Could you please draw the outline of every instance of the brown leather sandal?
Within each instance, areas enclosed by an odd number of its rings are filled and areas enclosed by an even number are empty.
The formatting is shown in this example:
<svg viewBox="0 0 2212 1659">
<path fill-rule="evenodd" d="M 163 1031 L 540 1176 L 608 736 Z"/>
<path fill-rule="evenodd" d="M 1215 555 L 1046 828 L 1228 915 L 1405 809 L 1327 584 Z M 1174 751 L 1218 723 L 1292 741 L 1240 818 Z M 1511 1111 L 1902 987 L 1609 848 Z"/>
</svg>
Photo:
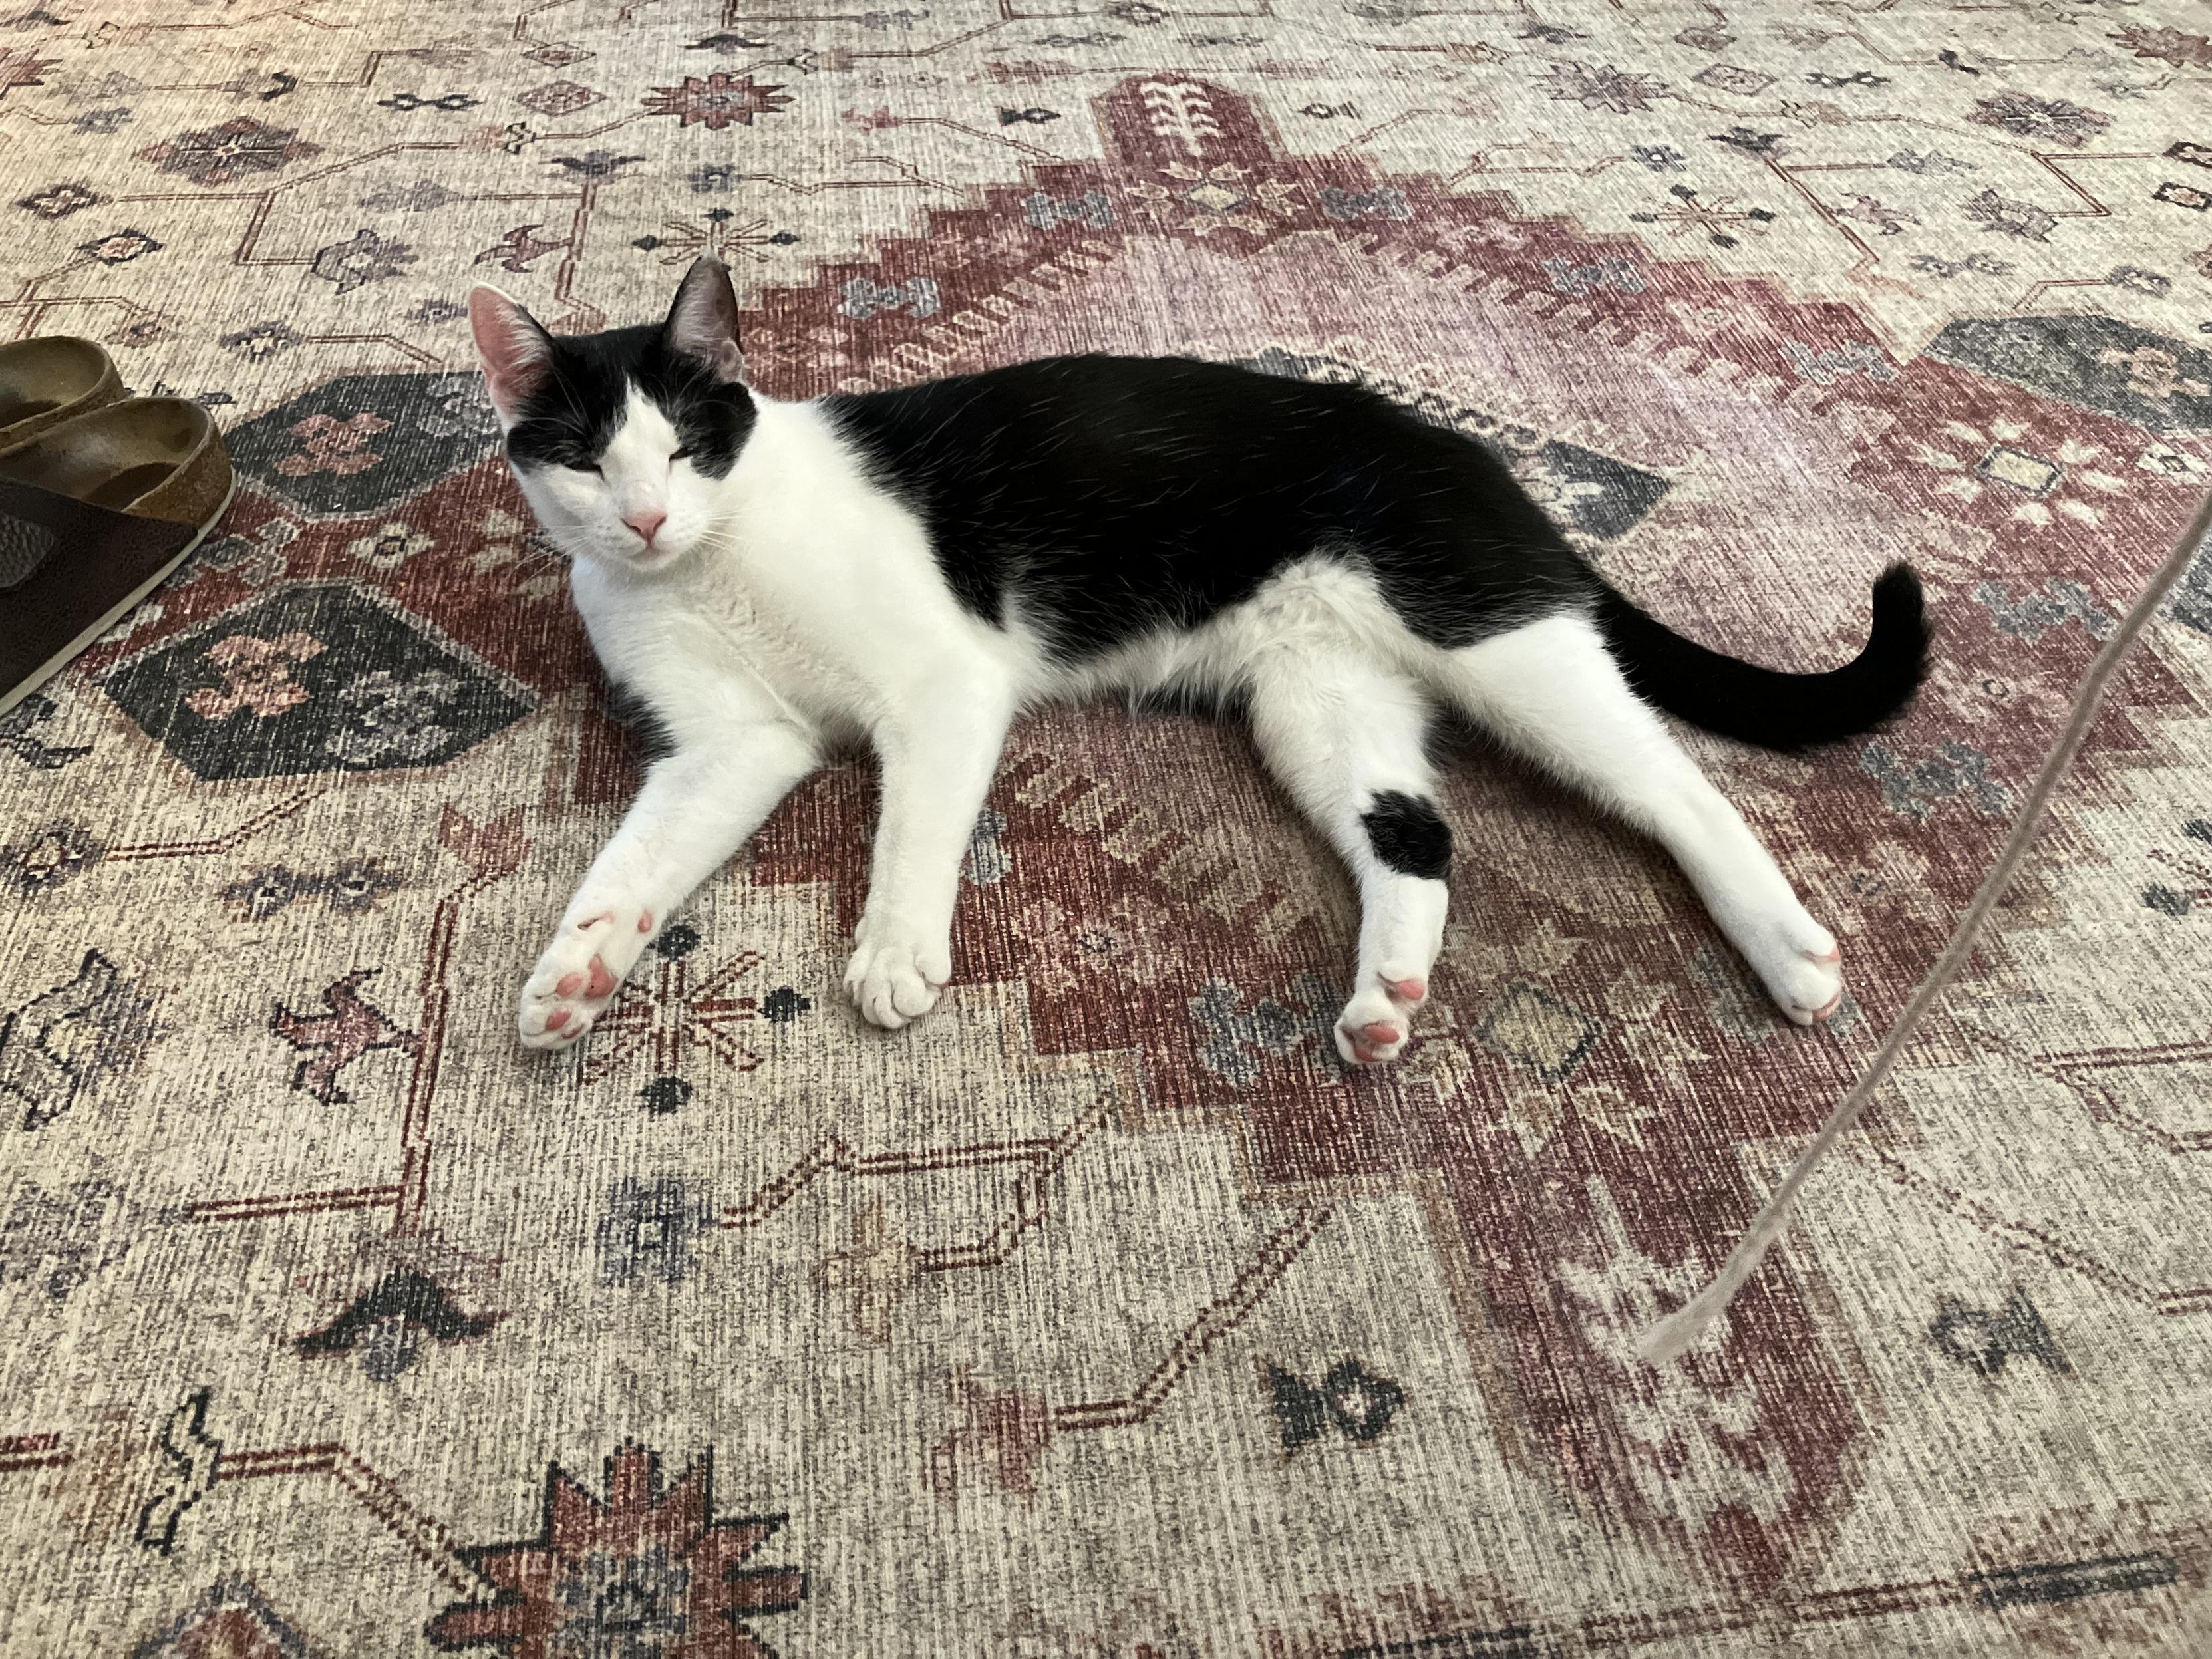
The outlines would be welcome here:
<svg viewBox="0 0 2212 1659">
<path fill-rule="evenodd" d="M 0 453 L 0 714 L 5 712 L 99 637 L 173 570 L 222 517 L 235 486 L 232 469 L 212 422 L 198 404 L 165 397 L 110 404 L 53 424 Z"/>
<path fill-rule="evenodd" d="M 125 392 L 115 365 L 102 348 L 89 340 L 71 337 L 52 337 L 0 343 L 0 451 L 4 451 L 69 418 L 121 400 Z"/>
</svg>

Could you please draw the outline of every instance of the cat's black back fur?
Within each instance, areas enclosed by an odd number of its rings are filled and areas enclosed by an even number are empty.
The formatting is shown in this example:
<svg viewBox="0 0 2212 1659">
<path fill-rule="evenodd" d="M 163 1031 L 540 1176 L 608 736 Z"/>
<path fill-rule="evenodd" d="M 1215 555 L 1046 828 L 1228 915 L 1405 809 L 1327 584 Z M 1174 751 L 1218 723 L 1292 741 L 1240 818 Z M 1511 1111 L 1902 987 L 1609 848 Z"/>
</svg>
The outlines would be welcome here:
<svg viewBox="0 0 2212 1659">
<path fill-rule="evenodd" d="M 947 582 L 973 614 L 1001 623 L 1012 608 L 1068 658 L 1095 656 L 1161 626 L 1193 627 L 1243 599 L 1283 567 L 1319 551 L 1370 568 L 1391 608 L 1419 638 L 1451 647 L 1597 596 L 1595 580 L 1499 460 L 1474 441 L 1431 427 L 1360 386 L 1298 381 L 1189 359 L 1095 356 L 1060 357 L 899 389 L 824 400 L 830 416 L 888 488 L 926 524 Z"/>
</svg>

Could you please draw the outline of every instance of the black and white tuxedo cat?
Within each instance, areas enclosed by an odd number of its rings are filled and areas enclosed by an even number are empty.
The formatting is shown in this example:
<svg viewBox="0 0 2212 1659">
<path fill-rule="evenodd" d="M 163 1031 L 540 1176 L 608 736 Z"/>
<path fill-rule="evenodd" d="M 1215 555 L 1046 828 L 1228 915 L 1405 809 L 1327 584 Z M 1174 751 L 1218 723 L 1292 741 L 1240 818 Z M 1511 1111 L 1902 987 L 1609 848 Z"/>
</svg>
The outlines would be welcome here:
<svg viewBox="0 0 2212 1659">
<path fill-rule="evenodd" d="M 893 1030 L 931 1011 L 952 971 L 949 940 L 963 859 L 1013 716 L 1051 699 L 1160 693 L 1243 711 L 1270 769 L 1353 870 L 1364 906 L 1358 960 L 1335 1037 L 1348 1061 L 1386 1062 L 1402 1050 L 1442 940 L 1452 836 L 1437 811 L 1425 738 L 1438 705 L 1458 711 L 1663 843 L 1785 1015 L 1803 1024 L 1826 1018 L 1843 994 L 1839 951 L 1739 816 L 1673 740 L 1654 708 L 1753 744 L 1790 748 L 1863 732 L 1908 702 L 1923 672 L 1928 634 L 1917 578 L 1899 566 L 1875 584 L 1871 642 L 1852 663 L 1826 674 L 1775 673 L 1704 649 L 1642 613 L 1589 568 L 1490 452 L 1351 386 L 1307 384 L 1184 359 L 1058 358 L 893 391 L 784 404 L 743 384 L 737 303 L 723 266 L 706 258 L 687 273 L 664 324 L 556 339 L 495 289 L 471 294 L 471 323 L 516 477 L 550 536 L 572 557 L 574 599 L 611 678 L 649 711 L 666 744 L 618 832 L 593 863 L 521 994 L 520 1030 L 531 1047 L 561 1048 L 582 1037 L 664 921 L 839 743 L 866 741 L 881 759 L 882 800 L 868 893 L 845 984 L 866 1018 Z"/>
</svg>

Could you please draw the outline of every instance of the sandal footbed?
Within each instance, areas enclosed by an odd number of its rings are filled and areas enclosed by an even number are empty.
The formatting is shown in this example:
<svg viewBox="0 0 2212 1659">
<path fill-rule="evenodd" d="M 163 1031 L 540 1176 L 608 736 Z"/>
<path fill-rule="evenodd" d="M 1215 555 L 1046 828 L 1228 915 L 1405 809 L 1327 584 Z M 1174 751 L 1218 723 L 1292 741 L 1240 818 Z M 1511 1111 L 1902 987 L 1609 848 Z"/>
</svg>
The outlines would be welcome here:
<svg viewBox="0 0 2212 1659">
<path fill-rule="evenodd" d="M 195 525 L 210 521 L 229 495 L 230 469 L 212 422 L 199 406 L 176 398 L 145 398 L 106 404 L 46 428 L 30 440 L 0 452 L 0 477 L 60 494 L 97 507 Z"/>
<path fill-rule="evenodd" d="M 0 449 L 15 446 L 58 422 L 121 399 L 125 393 L 115 366 L 105 350 L 91 341 L 74 337 L 52 337 L 0 343 Z"/>
</svg>

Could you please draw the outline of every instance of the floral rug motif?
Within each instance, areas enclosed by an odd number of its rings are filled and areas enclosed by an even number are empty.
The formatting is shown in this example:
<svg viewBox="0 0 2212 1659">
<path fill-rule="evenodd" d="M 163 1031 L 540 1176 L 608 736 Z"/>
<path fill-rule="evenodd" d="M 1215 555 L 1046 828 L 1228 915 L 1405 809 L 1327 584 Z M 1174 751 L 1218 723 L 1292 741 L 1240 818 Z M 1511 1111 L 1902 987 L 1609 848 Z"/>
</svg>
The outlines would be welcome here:
<svg viewBox="0 0 2212 1659">
<path fill-rule="evenodd" d="M 1635 1335 L 1697 1288 L 1888 1029 L 1979 884 L 2095 656 L 2212 483 L 2212 15 L 2184 2 L 1645 8 L 1369 0 L 941 3 L 831 16 L 665 0 L 266 9 L 43 3 L 0 18 L 3 332 L 100 338 L 136 387 L 196 398 L 224 424 L 242 489 L 219 534 L 80 662 L 0 720 L 0 1650 L 155 1655 L 1086 1656 L 2201 1654 L 2212 1647 L 2203 1436 L 2212 1233 L 2212 566 L 2200 561 L 2143 638 L 1996 924 L 1729 1319 L 1679 1368 L 1642 1366 Z M 864 884 L 873 780 L 854 763 L 808 782 L 667 930 L 580 1054 L 529 1056 L 513 1040 L 514 991 L 639 775 L 546 546 L 503 471 L 463 320 L 469 285 L 493 280 L 562 331 L 646 319 L 702 252 L 732 264 L 756 382 L 782 397 L 889 385 L 1063 350 L 1194 353 L 1306 380 L 1359 380 L 1495 447 L 1613 580 L 1689 634 L 1780 668 L 1828 665 L 1856 648 L 1875 572 L 1912 560 L 1940 619 L 1936 671 L 1893 729 L 1801 758 L 1688 739 L 1844 944 L 1852 997 L 1821 1032 L 1781 1024 L 1656 850 L 1494 755 L 1455 749 L 1446 803 L 1461 851 L 1447 948 L 1417 1043 L 1390 1072 L 1347 1074 L 1327 1040 L 1356 925 L 1346 878 L 1227 726 L 1096 708 L 1021 724 L 969 849 L 946 1006 L 896 1037 L 863 1029 L 837 989 Z"/>
</svg>

